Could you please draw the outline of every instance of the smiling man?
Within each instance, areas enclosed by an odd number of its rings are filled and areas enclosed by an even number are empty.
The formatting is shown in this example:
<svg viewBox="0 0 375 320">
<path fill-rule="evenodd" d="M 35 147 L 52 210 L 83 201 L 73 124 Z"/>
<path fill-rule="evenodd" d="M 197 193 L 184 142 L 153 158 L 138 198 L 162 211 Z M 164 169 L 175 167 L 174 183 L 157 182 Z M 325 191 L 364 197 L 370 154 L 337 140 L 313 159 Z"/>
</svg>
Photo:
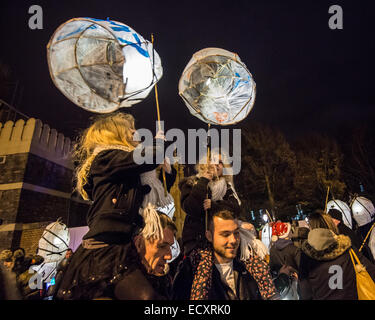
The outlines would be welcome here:
<svg viewBox="0 0 375 320">
<path fill-rule="evenodd" d="M 170 298 L 171 290 L 171 279 L 168 274 L 168 266 L 167 261 L 172 258 L 171 247 L 174 244 L 175 234 L 177 230 L 172 220 L 166 215 L 158 212 L 160 223 L 160 236 L 156 229 L 154 224 L 146 222 L 142 232 L 134 238 L 133 244 L 125 261 L 126 271 L 121 279 L 114 288 L 115 298 L 122 300 L 165 300 Z"/>
<path fill-rule="evenodd" d="M 227 210 L 223 210 L 214 213 L 210 218 L 209 223 L 209 228 L 206 232 L 206 237 L 211 246 L 201 251 L 201 255 L 193 254 L 184 260 L 174 280 L 173 289 L 173 293 L 174 299 L 181 300 L 195 299 L 198 300 L 256 300 L 261 299 L 256 281 L 246 269 L 245 265 L 239 260 L 237 255 L 240 243 L 239 224 L 233 213 Z"/>
</svg>

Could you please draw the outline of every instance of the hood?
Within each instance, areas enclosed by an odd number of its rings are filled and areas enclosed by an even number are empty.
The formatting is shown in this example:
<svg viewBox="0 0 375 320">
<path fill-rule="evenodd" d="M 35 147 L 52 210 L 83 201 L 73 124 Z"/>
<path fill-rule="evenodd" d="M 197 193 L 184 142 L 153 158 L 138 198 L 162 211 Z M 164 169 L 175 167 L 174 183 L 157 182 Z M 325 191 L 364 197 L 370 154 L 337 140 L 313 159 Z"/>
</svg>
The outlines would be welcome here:
<svg viewBox="0 0 375 320">
<path fill-rule="evenodd" d="M 315 260 L 322 261 L 329 261 L 334 259 L 340 256 L 347 250 L 351 247 L 351 241 L 349 237 L 342 235 L 336 235 L 336 243 L 334 243 L 325 249 L 320 251 L 318 251 L 311 246 L 308 242 L 308 240 L 304 241 L 301 248 L 304 253 L 311 258 Z"/>
<path fill-rule="evenodd" d="M 285 239 L 279 238 L 275 243 L 275 245 L 276 249 L 281 250 L 282 250 L 288 246 L 289 245 L 293 245 L 293 242 L 290 240 L 289 239 Z"/>
</svg>

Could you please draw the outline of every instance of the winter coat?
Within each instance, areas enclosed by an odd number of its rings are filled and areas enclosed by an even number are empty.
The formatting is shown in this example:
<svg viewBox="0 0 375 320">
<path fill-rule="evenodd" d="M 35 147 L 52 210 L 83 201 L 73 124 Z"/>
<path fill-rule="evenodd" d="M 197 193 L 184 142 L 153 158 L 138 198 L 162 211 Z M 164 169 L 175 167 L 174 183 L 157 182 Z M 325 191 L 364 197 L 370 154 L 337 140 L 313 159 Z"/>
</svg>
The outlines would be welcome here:
<svg viewBox="0 0 375 320">
<path fill-rule="evenodd" d="M 261 296 L 256 282 L 241 262 L 234 258 L 233 263 L 234 275 L 236 287 L 236 294 L 231 290 L 227 284 L 223 283 L 219 272 L 215 265 L 213 266 L 212 273 L 212 284 L 208 294 L 208 300 L 261 300 Z M 180 265 L 173 282 L 172 296 L 173 300 L 189 300 L 194 276 L 191 262 L 189 257 L 186 257 Z"/>
<path fill-rule="evenodd" d="M 299 248 L 296 247 L 291 240 L 283 239 L 278 239 L 273 245 L 270 250 L 270 260 L 269 264 L 270 268 L 273 273 L 278 274 L 282 266 L 289 266 L 293 268 L 297 272 L 299 268 L 300 258 L 301 253 Z"/>
<path fill-rule="evenodd" d="M 323 254 L 318 253 L 305 241 L 302 246 L 302 251 L 299 270 L 299 292 L 301 300 L 358 300 L 355 271 L 350 257 L 349 250 L 351 247 L 351 242 L 349 237 L 342 235 L 337 236 L 338 245 L 326 249 Z M 372 279 L 375 279 L 375 266 L 372 264 L 361 254 L 354 248 L 353 249 L 363 265 L 365 266 Z M 337 267 L 340 267 L 342 271 L 342 289 L 337 288 L 331 289 L 332 282 L 338 285 L 339 277 L 340 273 L 337 271 Z"/>
<path fill-rule="evenodd" d="M 84 239 L 94 238 L 101 241 L 108 242 L 108 238 L 113 238 L 117 241 L 127 242 L 135 231 L 143 226 L 143 220 L 139 213 L 139 209 L 142 203 L 144 195 L 151 191 L 148 185 L 142 186 L 140 179 L 141 173 L 155 169 L 159 165 L 154 162 L 151 164 L 135 164 L 133 157 L 133 152 L 127 152 L 123 150 L 115 149 L 104 150 L 97 154 L 91 165 L 89 173 L 88 182 L 84 187 L 92 202 L 87 215 L 87 223 L 90 231 L 84 236 Z"/>
<path fill-rule="evenodd" d="M 210 199 L 210 192 L 208 185 L 210 181 L 203 177 L 192 176 L 182 180 L 179 185 L 181 193 L 181 205 L 186 214 L 186 216 L 182 233 L 182 242 L 185 255 L 188 255 L 192 250 L 198 246 L 204 246 L 205 241 L 205 211 L 203 207 L 203 202 L 207 197 L 207 193 Z M 238 216 L 240 212 L 240 205 L 235 197 L 232 189 L 228 183 L 227 185 L 227 191 L 222 200 L 211 202 L 211 209 L 209 209 L 210 213 L 220 210 L 225 209 L 232 211 Z"/>
</svg>

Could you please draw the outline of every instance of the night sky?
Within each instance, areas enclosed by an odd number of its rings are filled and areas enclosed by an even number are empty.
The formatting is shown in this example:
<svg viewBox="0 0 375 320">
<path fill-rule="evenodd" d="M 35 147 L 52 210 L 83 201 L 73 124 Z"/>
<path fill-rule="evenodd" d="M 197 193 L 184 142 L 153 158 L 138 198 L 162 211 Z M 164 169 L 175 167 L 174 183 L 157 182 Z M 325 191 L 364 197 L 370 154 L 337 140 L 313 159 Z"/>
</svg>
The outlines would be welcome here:
<svg viewBox="0 0 375 320">
<path fill-rule="evenodd" d="M 206 124 L 191 116 L 177 91 L 178 81 L 185 66 L 196 51 L 208 47 L 218 47 L 237 53 L 253 75 L 257 84 L 257 98 L 253 109 L 247 118 L 235 127 L 241 127 L 252 121 L 275 125 L 292 138 L 314 131 L 336 134 L 345 127 L 372 123 L 375 119 L 374 44 L 375 24 L 374 20 L 375 6 L 368 1 L 194 1 L 116 1 L 112 0 L 100 1 L 15 1 L 3 0 L 0 4 L 0 23 L 1 41 L 0 60 L 12 68 L 15 78 L 23 88 L 23 94 L 15 99 L 18 110 L 32 117 L 38 118 L 71 138 L 87 125 L 89 117 L 94 115 L 74 105 L 54 86 L 49 74 L 46 55 L 46 45 L 57 27 L 71 18 L 86 17 L 115 20 L 127 24 L 150 41 L 152 32 L 155 36 L 155 47 L 161 58 L 164 74 L 158 85 L 161 118 L 166 121 L 166 128 L 207 128 Z M 136 126 L 153 129 L 156 118 L 155 98 L 153 92 L 145 100 L 129 109 L 136 119 Z M 43 30 L 32 30 L 28 28 L 29 7 L 36 4 L 43 8 Z M 328 27 L 329 7 L 336 4 L 343 8 L 343 30 L 332 30 Z"/>
</svg>

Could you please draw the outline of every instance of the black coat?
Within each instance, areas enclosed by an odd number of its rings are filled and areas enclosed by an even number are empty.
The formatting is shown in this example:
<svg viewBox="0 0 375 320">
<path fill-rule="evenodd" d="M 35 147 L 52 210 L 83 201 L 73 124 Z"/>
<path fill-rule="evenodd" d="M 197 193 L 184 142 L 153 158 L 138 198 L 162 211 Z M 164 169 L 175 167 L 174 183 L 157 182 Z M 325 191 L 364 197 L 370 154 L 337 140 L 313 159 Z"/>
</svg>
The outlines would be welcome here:
<svg viewBox="0 0 375 320">
<path fill-rule="evenodd" d="M 299 295 L 302 300 L 358 300 L 356 278 L 354 268 L 349 254 L 350 244 L 350 238 L 340 235 L 339 238 L 340 246 L 334 250 L 325 252 L 323 256 L 317 256 L 311 248 L 303 244 L 299 272 Z M 353 247 L 356 254 L 374 281 L 375 278 L 375 266 L 372 264 L 361 254 Z M 342 289 L 334 289 L 330 288 L 330 280 L 333 276 L 331 282 L 337 283 L 339 272 L 335 271 L 339 265 L 342 271 Z"/>
<path fill-rule="evenodd" d="M 203 207 L 203 202 L 207 197 L 207 193 L 210 199 L 210 192 L 208 186 L 209 180 L 203 177 L 199 178 L 194 176 L 183 179 L 180 183 L 179 187 L 181 191 L 181 205 L 186 214 L 186 216 L 182 233 L 182 242 L 185 255 L 187 255 L 196 247 L 204 245 L 205 241 L 205 232 L 206 228 L 205 221 L 205 211 Z M 234 195 L 233 191 L 227 183 L 227 191 L 222 201 L 212 201 L 211 206 L 210 213 L 223 209 L 227 209 L 233 212 L 238 216 L 240 212 L 240 206 Z"/>
<path fill-rule="evenodd" d="M 208 294 L 208 300 L 261 300 L 261 296 L 256 282 L 247 270 L 246 270 L 244 265 L 236 259 L 233 260 L 234 275 L 236 287 L 236 294 L 221 280 L 220 273 L 214 264 L 212 274 L 212 284 Z M 194 275 L 193 272 L 191 262 L 189 257 L 186 257 L 181 263 L 173 282 L 172 295 L 173 300 L 189 300 Z"/>
<path fill-rule="evenodd" d="M 88 182 L 84 187 L 92 202 L 87 215 L 87 223 L 89 227 L 89 231 L 84 237 L 84 239 L 93 238 L 107 242 L 111 238 L 117 241 L 128 240 L 137 228 L 143 227 L 143 220 L 139 213 L 139 209 L 141 205 L 145 194 L 150 191 L 150 186 L 141 186 L 140 175 L 141 173 L 155 169 L 158 165 L 156 161 L 151 164 L 136 164 L 133 159 L 133 153 L 115 149 L 101 151 L 94 159 L 89 172 Z"/>
<path fill-rule="evenodd" d="M 301 253 L 299 248 L 296 247 L 291 240 L 282 239 L 278 239 L 273 245 L 270 250 L 270 260 L 269 265 L 272 272 L 277 274 L 283 265 L 290 266 L 297 272 L 299 268 L 300 258 Z"/>
</svg>

